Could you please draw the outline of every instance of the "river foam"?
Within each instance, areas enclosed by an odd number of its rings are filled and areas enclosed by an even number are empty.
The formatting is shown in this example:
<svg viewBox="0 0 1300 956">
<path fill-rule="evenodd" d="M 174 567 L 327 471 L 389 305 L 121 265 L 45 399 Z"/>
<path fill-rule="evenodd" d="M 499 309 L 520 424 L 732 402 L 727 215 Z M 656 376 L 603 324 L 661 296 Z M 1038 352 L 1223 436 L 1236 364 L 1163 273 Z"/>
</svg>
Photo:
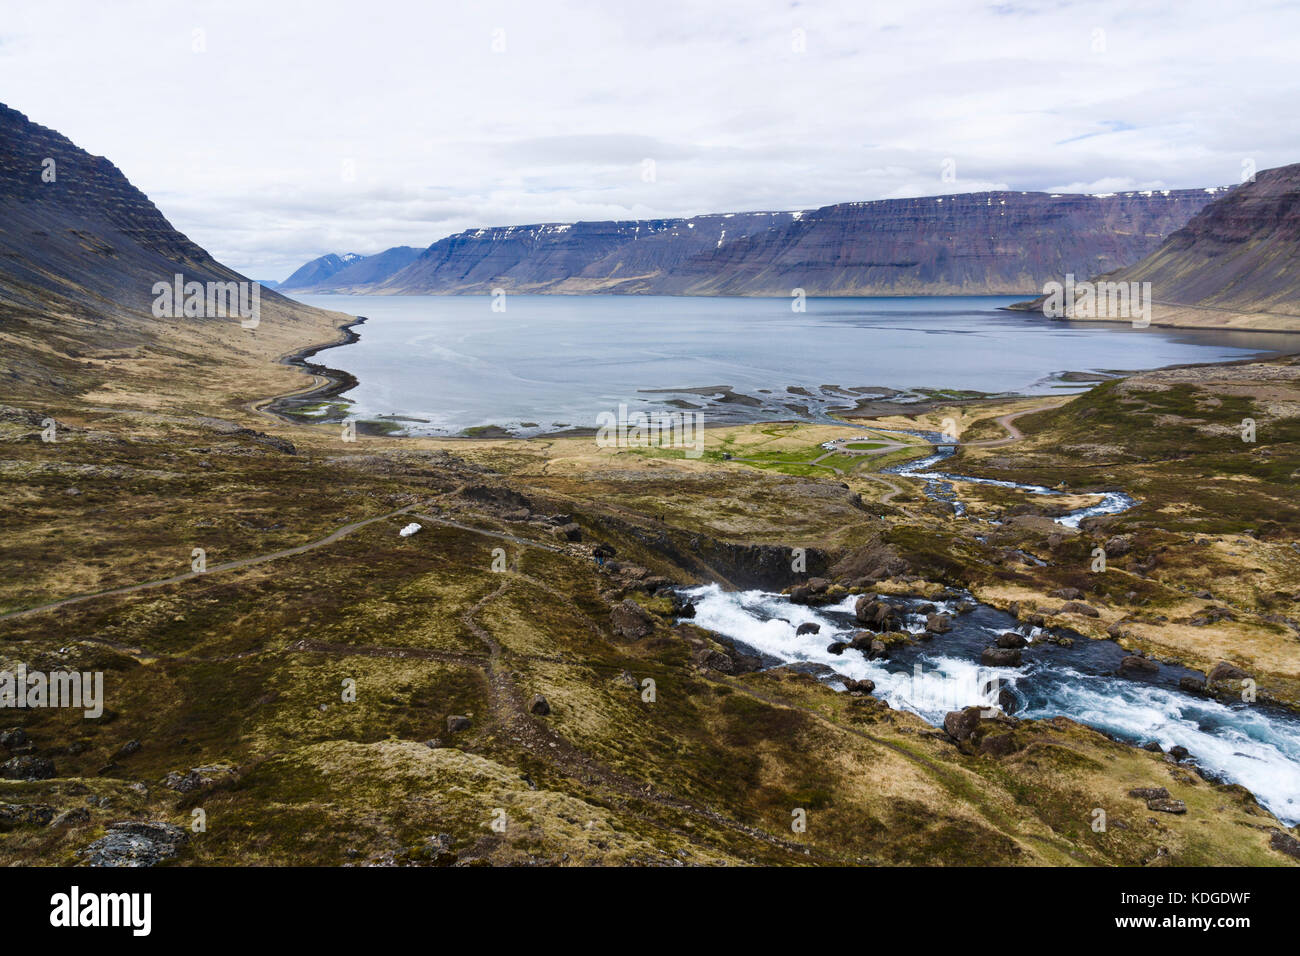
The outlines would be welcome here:
<svg viewBox="0 0 1300 956">
<path fill-rule="evenodd" d="M 868 660 L 861 652 L 847 649 L 837 656 L 826 649 L 834 640 L 845 640 L 858 629 L 851 612 L 858 596 L 818 608 L 792 604 L 783 595 L 757 590 L 731 592 L 709 584 L 684 591 L 697 607 L 693 623 L 723 636 L 773 666 L 787 664 L 819 665 L 842 677 L 875 681 L 874 695 L 937 726 L 946 712 L 970 705 L 996 706 L 998 689 L 1009 689 L 1017 698 L 1021 718 L 1068 717 L 1135 745 L 1155 741 L 1165 749 L 1178 745 L 1188 748 L 1197 764 L 1213 777 L 1243 785 L 1285 825 L 1300 824 L 1300 717 L 1265 705 L 1228 704 L 1183 693 L 1175 683 L 1182 670 L 1165 665 L 1163 683 L 1118 677 L 1113 671 L 1124 651 L 1112 642 L 1078 637 L 1072 649 L 1035 640 L 1041 635 L 1000 611 L 982 606 L 972 613 L 954 615 L 952 632 L 899 650 L 893 660 Z M 991 644 L 996 634 L 1013 629 L 1031 639 L 1023 668 L 986 668 L 979 664 L 979 649 Z M 953 613 L 956 602 L 910 600 L 909 631 L 923 629 L 922 602 Z M 820 633 L 796 635 L 798 625 L 817 623 Z M 828 683 L 843 686 L 828 674 Z"/>
</svg>

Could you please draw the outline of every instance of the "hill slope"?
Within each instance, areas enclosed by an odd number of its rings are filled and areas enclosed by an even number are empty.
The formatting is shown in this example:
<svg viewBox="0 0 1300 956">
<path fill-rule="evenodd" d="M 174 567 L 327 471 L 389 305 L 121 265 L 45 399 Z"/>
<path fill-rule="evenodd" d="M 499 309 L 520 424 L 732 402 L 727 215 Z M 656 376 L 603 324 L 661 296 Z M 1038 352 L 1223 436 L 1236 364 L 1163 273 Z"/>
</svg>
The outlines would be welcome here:
<svg viewBox="0 0 1300 956">
<path fill-rule="evenodd" d="M 5 356 L 0 395 L 21 402 L 75 394 L 92 395 L 102 404 L 124 399 L 138 403 L 161 404 L 183 384 L 177 377 L 204 374 L 248 387 L 258 381 L 292 389 L 296 373 L 268 361 L 295 348 L 334 338 L 342 317 L 301 306 L 267 289 L 259 289 L 261 318 L 258 329 L 241 329 L 238 318 L 154 318 L 154 283 L 171 283 L 178 272 L 189 282 L 244 282 L 245 277 L 223 265 L 172 226 L 147 197 L 107 159 L 90 155 L 59 133 L 29 121 L 23 114 L 0 104 L 0 350 Z"/>
</svg>

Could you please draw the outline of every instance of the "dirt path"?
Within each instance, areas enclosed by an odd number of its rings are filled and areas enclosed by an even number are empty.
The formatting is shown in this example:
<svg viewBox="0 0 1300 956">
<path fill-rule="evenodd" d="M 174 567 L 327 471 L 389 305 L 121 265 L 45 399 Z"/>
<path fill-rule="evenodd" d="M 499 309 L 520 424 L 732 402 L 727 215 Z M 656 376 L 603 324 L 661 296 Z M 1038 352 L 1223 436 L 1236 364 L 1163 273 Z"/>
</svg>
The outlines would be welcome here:
<svg viewBox="0 0 1300 956">
<path fill-rule="evenodd" d="M 7 612 L 0 615 L 0 620 L 16 618 L 51 610 L 97 598 L 123 595 L 226 571 L 249 567 L 281 558 L 304 553 L 330 544 L 369 525 L 413 510 L 419 505 L 410 505 L 381 515 L 344 525 L 325 537 L 294 547 L 214 565 L 201 572 L 193 570 L 166 578 L 95 592 L 72 596 L 34 607 Z"/>
</svg>

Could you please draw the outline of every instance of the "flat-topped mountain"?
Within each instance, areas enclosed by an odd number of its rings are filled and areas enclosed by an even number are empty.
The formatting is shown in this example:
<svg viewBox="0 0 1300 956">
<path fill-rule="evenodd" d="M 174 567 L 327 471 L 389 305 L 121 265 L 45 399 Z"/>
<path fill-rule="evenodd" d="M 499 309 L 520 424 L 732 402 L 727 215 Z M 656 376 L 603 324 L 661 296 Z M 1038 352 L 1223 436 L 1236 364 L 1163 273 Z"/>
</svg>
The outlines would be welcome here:
<svg viewBox="0 0 1300 956">
<path fill-rule="evenodd" d="M 1104 195 L 993 192 L 837 204 L 810 211 L 718 214 L 679 219 L 514 226 L 469 230 L 435 242 L 410 264 L 366 288 L 351 284 L 346 291 L 392 294 L 486 293 L 495 288 L 532 293 L 614 293 L 789 296 L 796 287 L 811 295 L 1020 294 L 1066 274 L 1091 275 L 1138 261 L 1226 188 L 1130 192 Z"/>
</svg>

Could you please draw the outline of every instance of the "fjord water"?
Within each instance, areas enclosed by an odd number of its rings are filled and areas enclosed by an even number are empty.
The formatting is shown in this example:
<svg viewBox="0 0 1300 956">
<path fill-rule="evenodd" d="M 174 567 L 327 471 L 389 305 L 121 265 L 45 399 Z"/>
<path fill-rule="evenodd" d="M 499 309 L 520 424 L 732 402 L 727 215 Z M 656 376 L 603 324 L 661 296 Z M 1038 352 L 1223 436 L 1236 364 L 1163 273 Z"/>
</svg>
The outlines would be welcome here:
<svg viewBox="0 0 1300 956">
<path fill-rule="evenodd" d="M 315 361 L 351 373 L 360 383 L 346 394 L 354 418 L 399 415 L 410 434 L 454 435 L 470 427 L 496 425 L 526 436 L 564 428 L 595 428 L 597 415 L 626 403 L 633 412 L 701 406 L 706 423 L 825 417 L 826 411 L 853 405 L 847 394 L 823 391 L 821 386 L 956 389 L 996 393 L 1059 394 L 1063 384 L 1056 376 L 1065 371 L 1135 370 L 1300 349 L 1300 334 L 1144 329 L 1121 323 L 1075 323 L 998 310 L 1025 297 L 809 298 L 805 313 L 792 312 L 791 299 L 636 296 L 506 296 L 504 311 L 493 311 L 489 296 L 316 296 L 299 297 L 308 304 L 367 317 L 356 343 L 322 352 Z M 736 395 L 707 395 L 691 390 L 729 385 Z"/>
<path fill-rule="evenodd" d="M 858 629 L 853 613 L 856 595 L 820 609 L 791 603 L 785 595 L 757 590 L 738 592 L 707 585 L 683 591 L 697 606 L 691 623 L 724 636 L 770 665 L 789 664 L 828 668 L 843 677 L 875 681 L 874 696 L 941 726 L 945 712 L 971 705 L 997 706 L 997 691 L 985 689 L 992 678 L 1016 696 L 1019 718 L 1068 717 L 1133 744 L 1156 741 L 1166 750 L 1178 744 L 1187 748 L 1198 765 L 1220 779 L 1242 785 L 1287 826 L 1300 823 L 1300 718 L 1283 709 L 1262 704 L 1228 703 L 1189 695 L 1178 688 L 1179 677 L 1202 675 L 1165 663 L 1155 679 L 1128 679 L 1115 674 L 1126 651 L 1112 641 L 1078 638 L 1068 647 L 1042 640 L 1043 633 L 990 606 L 980 605 L 968 613 L 956 613 L 955 602 L 908 600 L 907 630 L 922 634 L 926 617 L 917 610 L 925 602 L 952 614 L 953 631 L 920 643 L 893 647 L 889 659 L 869 660 L 859 651 L 848 649 L 837 655 L 827 649 L 834 641 L 847 641 Z M 1001 633 L 1014 630 L 1029 639 L 1022 668 L 980 666 L 980 653 Z M 818 624 L 820 633 L 797 635 L 800 624 Z"/>
</svg>

